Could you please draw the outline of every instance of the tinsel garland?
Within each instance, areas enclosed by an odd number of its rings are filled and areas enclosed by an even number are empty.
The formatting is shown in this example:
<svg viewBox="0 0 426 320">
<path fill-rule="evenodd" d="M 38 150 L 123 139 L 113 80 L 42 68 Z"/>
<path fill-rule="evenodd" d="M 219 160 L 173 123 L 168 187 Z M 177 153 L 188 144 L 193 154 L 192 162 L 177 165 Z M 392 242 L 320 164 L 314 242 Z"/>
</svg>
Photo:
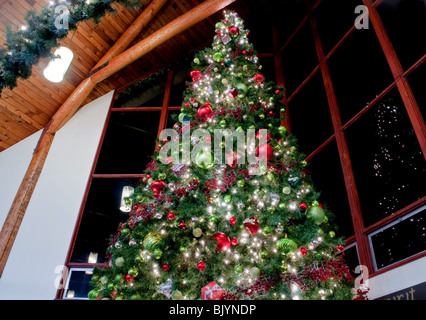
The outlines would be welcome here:
<svg viewBox="0 0 426 320">
<path fill-rule="evenodd" d="M 138 0 L 92 0 L 88 2 L 85 0 L 73 0 L 69 1 L 61 1 L 52 5 L 48 4 L 42 8 L 41 12 L 37 12 L 33 10 L 28 11 L 25 17 L 27 25 L 17 31 L 13 30 L 12 26 L 8 25 L 6 29 L 6 41 L 0 49 L 0 94 L 3 89 L 8 87 L 12 89 L 17 86 L 17 79 L 26 79 L 30 77 L 32 73 L 32 67 L 38 63 L 42 58 L 53 57 L 51 50 L 59 46 L 59 41 L 65 38 L 70 31 L 77 29 L 78 23 L 85 21 L 92 20 L 97 24 L 106 14 L 115 12 L 113 5 L 117 3 L 131 9 L 141 8 L 143 4 Z M 67 24 L 67 28 L 58 28 L 56 23 L 61 13 L 55 10 L 58 5 L 65 6 L 68 11 L 66 14 Z"/>
</svg>

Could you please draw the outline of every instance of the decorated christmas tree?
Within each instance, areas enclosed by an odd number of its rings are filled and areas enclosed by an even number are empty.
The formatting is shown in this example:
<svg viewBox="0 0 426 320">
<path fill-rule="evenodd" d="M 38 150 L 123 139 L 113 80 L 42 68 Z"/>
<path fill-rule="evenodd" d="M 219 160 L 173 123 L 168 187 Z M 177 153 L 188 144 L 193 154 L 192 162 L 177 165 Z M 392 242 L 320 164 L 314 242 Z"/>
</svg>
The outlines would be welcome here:
<svg viewBox="0 0 426 320">
<path fill-rule="evenodd" d="M 132 212 L 127 222 L 120 225 L 117 234 L 112 236 L 105 267 L 95 269 L 91 284 L 93 289 L 89 294 L 90 299 L 186 299 L 190 300 L 249 299 L 353 299 L 353 278 L 343 260 L 343 241 L 337 237 L 332 213 L 321 202 L 320 193 L 315 190 L 308 171 L 304 155 L 298 151 L 295 139 L 282 124 L 284 107 L 282 101 L 284 89 L 265 81 L 255 50 L 248 40 L 249 33 L 237 13 L 226 11 L 223 21 L 216 23 L 216 33 L 212 47 L 197 53 L 193 61 L 192 79 L 183 95 L 182 109 L 174 127 L 163 132 L 158 142 L 159 147 L 145 171 L 139 185 L 126 201 Z"/>
</svg>

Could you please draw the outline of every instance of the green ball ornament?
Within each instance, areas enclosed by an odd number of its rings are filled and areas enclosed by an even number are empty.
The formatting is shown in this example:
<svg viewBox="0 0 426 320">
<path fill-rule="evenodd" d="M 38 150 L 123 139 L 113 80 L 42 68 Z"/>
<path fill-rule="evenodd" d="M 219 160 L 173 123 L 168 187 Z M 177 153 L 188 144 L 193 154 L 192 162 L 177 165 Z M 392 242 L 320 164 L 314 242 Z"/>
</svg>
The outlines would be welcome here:
<svg viewBox="0 0 426 320">
<path fill-rule="evenodd" d="M 244 187 L 245 183 L 245 181 L 241 179 L 237 181 L 237 186 L 240 188 Z"/>
<path fill-rule="evenodd" d="M 113 291 L 115 289 L 115 285 L 113 283 L 109 283 L 107 286 L 107 288 L 109 291 Z"/>
<path fill-rule="evenodd" d="M 266 251 L 261 251 L 260 254 L 260 258 L 263 259 L 267 259 L 269 257 L 269 253 Z"/>
<path fill-rule="evenodd" d="M 184 253 L 185 252 L 187 248 L 183 246 L 180 246 L 179 248 L 179 252 L 182 253 Z"/>
<path fill-rule="evenodd" d="M 138 269 L 134 268 L 130 268 L 128 271 L 128 275 L 131 277 L 133 277 L 133 278 L 138 276 Z"/>
<path fill-rule="evenodd" d="M 124 276 L 121 274 L 117 274 L 114 279 L 114 282 L 120 284 L 124 283 Z"/>
<path fill-rule="evenodd" d="M 198 237 L 197 238 L 201 236 L 203 232 L 202 231 L 200 228 L 195 228 L 193 231 L 193 233 L 194 237 Z"/>
<path fill-rule="evenodd" d="M 139 294 L 133 294 L 130 296 L 130 300 L 141 300 L 141 295 Z"/>
<path fill-rule="evenodd" d="M 230 195 L 226 195 L 224 196 L 224 200 L 226 203 L 230 203 L 232 201 L 232 197 Z"/>
<path fill-rule="evenodd" d="M 166 178 L 166 174 L 164 173 L 159 173 L 158 175 L 158 179 L 163 180 Z"/>
<path fill-rule="evenodd" d="M 181 123 L 185 121 L 190 121 L 191 119 L 192 118 L 188 115 L 184 113 L 180 113 L 178 117 L 178 119 Z"/>
<path fill-rule="evenodd" d="M 200 62 L 201 61 L 197 58 L 194 58 L 193 61 L 195 64 L 199 64 Z"/>
<path fill-rule="evenodd" d="M 144 249 L 150 252 L 156 249 L 159 245 L 162 238 L 160 234 L 156 232 L 152 232 L 147 234 L 144 239 L 143 244 Z"/>
<path fill-rule="evenodd" d="M 102 284 L 106 284 L 108 282 L 108 278 L 106 276 L 102 276 L 100 279 L 100 281 Z"/>
<path fill-rule="evenodd" d="M 278 250 L 283 253 L 288 253 L 296 250 L 297 248 L 297 244 L 293 240 L 286 238 L 282 238 L 277 241 L 275 245 Z"/>
<path fill-rule="evenodd" d="M 325 210 L 318 206 L 312 206 L 308 209 L 307 214 L 307 216 L 311 218 L 315 221 L 316 224 L 320 224 L 324 222 L 325 216 Z"/>
<path fill-rule="evenodd" d="M 287 195 L 291 193 L 291 188 L 289 187 L 284 187 L 282 191 L 284 195 L 285 194 Z"/>
<path fill-rule="evenodd" d="M 260 115 L 259 113 L 259 118 L 262 119 L 266 118 L 265 117 L 265 116 L 262 112 Z"/>
<path fill-rule="evenodd" d="M 336 237 L 335 236 L 335 232 L 333 231 L 329 231 L 329 236 L 332 238 Z"/>
<path fill-rule="evenodd" d="M 226 120 L 220 120 L 219 124 L 221 127 L 225 127 L 227 123 L 226 124 Z"/>
<path fill-rule="evenodd" d="M 204 169 L 208 169 L 213 167 L 214 163 L 214 158 L 213 154 L 207 151 L 201 150 L 197 155 L 195 161 L 196 165 L 201 168 Z"/>
<path fill-rule="evenodd" d="M 159 259 L 160 259 L 163 253 L 164 252 L 160 249 L 155 249 L 153 252 L 153 254 L 154 258 L 158 260 Z"/>
<path fill-rule="evenodd" d="M 237 274 L 242 274 L 243 272 L 243 267 L 240 265 L 236 266 L 234 269 L 234 273 Z"/>
<path fill-rule="evenodd" d="M 249 272 L 250 276 L 255 278 L 259 277 L 260 273 L 260 269 L 258 267 L 254 267 L 252 268 L 251 268 Z"/>
<path fill-rule="evenodd" d="M 239 98 L 242 98 L 246 96 L 248 92 L 248 87 L 243 83 L 237 83 L 236 86 L 236 88 L 239 94 L 238 95 Z"/>
<path fill-rule="evenodd" d="M 265 235 L 267 235 L 271 234 L 271 228 L 268 226 L 267 226 L 262 229 L 264 230 L 262 230 Z"/>
<path fill-rule="evenodd" d="M 218 219 L 216 216 L 212 216 L 210 219 L 210 222 L 217 223 Z"/>
<path fill-rule="evenodd" d="M 215 29 L 220 29 L 222 25 L 222 23 L 221 22 L 217 22 L 215 25 Z"/>
<path fill-rule="evenodd" d="M 279 133 L 283 135 L 287 134 L 288 133 L 288 129 L 286 127 L 280 126 L 278 129 Z"/>
<path fill-rule="evenodd" d="M 275 178 L 275 175 L 271 172 L 269 172 L 266 177 L 267 177 L 268 181 L 272 182 Z"/>
<path fill-rule="evenodd" d="M 215 53 L 213 55 L 213 59 L 214 61 L 220 63 L 218 62 L 222 62 L 224 58 L 222 53 L 220 52 Z"/>
<path fill-rule="evenodd" d="M 91 279 L 92 282 L 98 282 L 99 280 L 99 275 L 93 275 Z"/>
<path fill-rule="evenodd" d="M 128 228 L 123 228 L 121 232 L 123 234 L 121 235 L 126 235 L 130 234 L 130 229 Z"/>
<path fill-rule="evenodd" d="M 284 203 L 280 203 L 279 206 L 280 209 L 285 209 L 286 208 L 286 204 Z"/>
<path fill-rule="evenodd" d="M 178 290 L 176 290 L 172 292 L 171 296 L 173 300 L 181 300 L 183 296 L 181 292 Z"/>
<path fill-rule="evenodd" d="M 97 300 L 97 298 L 100 292 L 100 290 L 96 289 L 92 289 L 94 290 L 89 291 L 88 296 L 89 300 Z"/>
<path fill-rule="evenodd" d="M 117 267 L 121 267 L 123 266 L 125 261 L 123 257 L 119 257 L 115 259 L 115 264 Z"/>
</svg>

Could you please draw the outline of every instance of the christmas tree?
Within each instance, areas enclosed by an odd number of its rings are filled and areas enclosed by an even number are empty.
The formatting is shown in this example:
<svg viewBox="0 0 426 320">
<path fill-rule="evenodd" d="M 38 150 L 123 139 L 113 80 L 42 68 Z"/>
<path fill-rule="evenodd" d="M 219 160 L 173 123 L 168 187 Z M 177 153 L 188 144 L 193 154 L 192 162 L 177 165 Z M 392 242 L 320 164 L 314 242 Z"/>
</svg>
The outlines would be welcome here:
<svg viewBox="0 0 426 320">
<path fill-rule="evenodd" d="M 206 299 L 352 299 L 353 278 L 342 258 L 343 242 L 337 236 L 332 214 L 320 201 L 320 194 L 314 189 L 303 154 L 298 152 L 296 140 L 281 123 L 284 109 L 282 102 L 284 89 L 265 81 L 255 50 L 248 40 L 248 33 L 237 13 L 226 11 L 224 19 L 216 24 L 216 33 L 212 47 L 197 53 L 193 61 L 192 79 L 184 93 L 181 112 L 173 129 L 165 130 L 158 141 L 159 146 L 134 193 L 127 200 L 132 211 L 127 222 L 121 224 L 116 235 L 112 236 L 105 268 L 95 268 L 91 283 L 90 299 Z"/>
</svg>

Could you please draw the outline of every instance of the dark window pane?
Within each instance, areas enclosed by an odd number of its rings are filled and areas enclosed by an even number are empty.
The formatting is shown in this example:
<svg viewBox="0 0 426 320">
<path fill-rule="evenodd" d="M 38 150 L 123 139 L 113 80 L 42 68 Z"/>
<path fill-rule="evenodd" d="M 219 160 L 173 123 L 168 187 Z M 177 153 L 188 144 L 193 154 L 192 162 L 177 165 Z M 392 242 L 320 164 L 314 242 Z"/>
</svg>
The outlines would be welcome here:
<svg viewBox="0 0 426 320">
<path fill-rule="evenodd" d="M 271 9 L 273 17 L 277 23 L 277 27 L 279 31 L 280 35 L 280 45 L 283 45 L 290 36 L 301 22 L 306 15 L 306 9 L 304 1 L 296 0 L 270 0 Z"/>
<path fill-rule="evenodd" d="M 171 89 L 171 93 L 170 97 L 169 106 L 182 106 L 183 98 L 183 94 L 184 92 L 187 88 L 187 81 L 191 81 L 190 73 L 191 71 L 190 69 L 186 69 L 178 72 L 174 75 L 173 81 L 173 85 Z"/>
<path fill-rule="evenodd" d="M 114 104 L 114 108 L 127 107 L 161 107 L 163 103 L 165 89 L 166 85 L 166 81 L 167 73 L 161 73 L 146 80 L 142 80 L 134 84 L 118 95 L 117 99 Z"/>
<path fill-rule="evenodd" d="M 403 218 L 396 223 L 389 226 L 384 229 L 372 234 L 370 238 L 374 251 L 377 269 L 380 269 L 426 250 L 426 207 L 416 210 L 417 213 Z"/>
<path fill-rule="evenodd" d="M 360 265 L 359 260 L 356 243 L 352 245 L 347 246 L 349 247 L 345 247 L 345 250 L 343 251 L 344 255 L 344 260 L 349 267 L 350 268 L 350 272 L 355 278 L 359 276 L 360 272 L 355 273 L 355 271 L 356 267 Z"/>
<path fill-rule="evenodd" d="M 359 5 L 363 4 L 361 0 L 323 0 L 315 10 L 314 14 L 317 24 L 318 30 L 325 54 L 327 54 L 340 40 L 354 25 L 356 18 L 360 15 L 355 13 L 355 8 Z"/>
<path fill-rule="evenodd" d="M 289 43 L 282 53 L 283 61 L 283 71 L 286 84 L 286 89 L 290 95 L 307 77 L 315 68 L 318 64 L 318 60 L 310 25 L 309 23 L 305 23 L 304 25 Z"/>
<path fill-rule="evenodd" d="M 425 162 L 413 129 L 407 115 L 403 104 L 397 90 L 395 89 L 347 129 L 346 136 L 365 223 L 369 225 L 399 210 L 426 195 L 425 180 L 426 182 L 426 169 Z"/>
<path fill-rule="evenodd" d="M 423 56 L 426 52 L 426 2 L 423 0 L 396 0 L 392 1 L 383 1 L 377 8 L 378 12 L 400 61 L 404 69 L 408 69 L 411 65 Z"/>
<path fill-rule="evenodd" d="M 155 146 L 155 141 L 157 137 L 159 124 L 160 112 L 155 112 L 142 111 L 138 112 L 112 112 L 108 125 L 96 168 L 95 173 L 119 173 L 123 174 L 136 173 L 142 173 L 151 159 Z"/>
<path fill-rule="evenodd" d="M 119 210 L 123 186 L 129 185 L 135 187 L 138 185 L 138 179 L 110 179 L 94 178 L 92 182 L 84 210 L 82 219 L 73 251 L 71 262 L 88 263 L 90 252 L 98 253 L 97 263 L 101 263 L 105 261 L 105 253 L 108 246 L 110 235 L 115 234 L 120 223 L 126 221 L 130 215 Z"/>
<path fill-rule="evenodd" d="M 378 41 L 373 29 L 368 29 L 356 30 L 341 46 L 328 61 L 332 80 L 336 95 L 343 124 L 349 120 L 387 87 L 393 82 L 393 78 Z"/>
<path fill-rule="evenodd" d="M 333 212 L 338 230 L 336 230 L 336 235 L 345 237 L 346 238 L 354 234 L 349 205 L 345 186 L 338 152 L 336 142 L 332 141 L 318 154 L 309 162 L 309 168 L 314 184 L 315 189 L 321 193 L 320 200 L 327 208 Z"/>
<path fill-rule="evenodd" d="M 260 57 L 259 62 L 262 67 L 261 72 L 264 75 L 266 83 L 271 81 L 276 82 L 275 64 L 274 59 L 273 57 Z"/>
<path fill-rule="evenodd" d="M 334 133 L 326 95 L 321 73 L 317 72 L 313 77 L 289 103 L 289 109 L 292 132 L 298 140 L 302 152 L 308 155 L 319 146 Z"/>
<path fill-rule="evenodd" d="M 90 284 L 89 284 L 92 276 L 92 272 L 85 270 L 78 270 L 72 268 L 70 271 L 70 278 L 69 282 L 68 287 L 65 293 L 65 298 L 74 299 L 88 299 L 88 294 L 91 289 Z"/>
<path fill-rule="evenodd" d="M 408 76 L 408 81 L 412 90 L 417 103 L 424 120 L 426 117 L 426 92 L 425 88 L 426 78 L 426 63 L 424 63 L 410 74 Z"/>
</svg>

